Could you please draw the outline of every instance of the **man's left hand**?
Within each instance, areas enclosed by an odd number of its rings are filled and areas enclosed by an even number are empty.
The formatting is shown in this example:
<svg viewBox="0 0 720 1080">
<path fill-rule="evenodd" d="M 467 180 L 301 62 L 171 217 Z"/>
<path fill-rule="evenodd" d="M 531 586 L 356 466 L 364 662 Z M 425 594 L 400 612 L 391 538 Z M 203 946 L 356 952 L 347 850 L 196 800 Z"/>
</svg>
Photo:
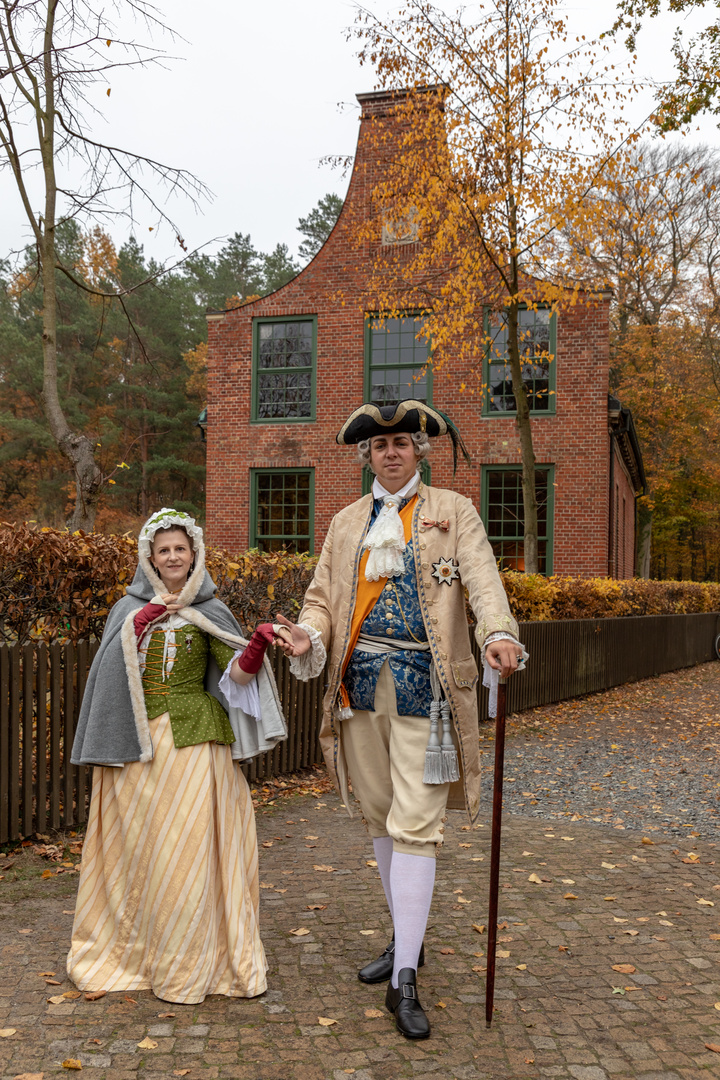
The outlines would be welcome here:
<svg viewBox="0 0 720 1080">
<path fill-rule="evenodd" d="M 519 643 L 508 639 L 499 639 L 488 644 L 485 654 L 490 666 L 499 671 L 502 678 L 506 679 L 512 675 L 517 668 L 521 653 Z"/>
</svg>

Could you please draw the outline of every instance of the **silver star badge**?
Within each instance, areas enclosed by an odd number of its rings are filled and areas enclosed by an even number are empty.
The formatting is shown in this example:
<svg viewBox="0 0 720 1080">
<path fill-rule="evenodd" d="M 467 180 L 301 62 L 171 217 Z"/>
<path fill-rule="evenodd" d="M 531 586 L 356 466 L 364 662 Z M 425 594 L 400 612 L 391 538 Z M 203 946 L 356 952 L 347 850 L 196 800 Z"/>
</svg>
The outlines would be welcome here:
<svg viewBox="0 0 720 1080">
<path fill-rule="evenodd" d="M 451 557 L 450 559 L 440 558 L 438 562 L 433 563 L 433 571 L 432 576 L 436 578 L 440 583 L 444 582 L 450 585 L 452 581 L 459 578 L 459 566 Z"/>
</svg>

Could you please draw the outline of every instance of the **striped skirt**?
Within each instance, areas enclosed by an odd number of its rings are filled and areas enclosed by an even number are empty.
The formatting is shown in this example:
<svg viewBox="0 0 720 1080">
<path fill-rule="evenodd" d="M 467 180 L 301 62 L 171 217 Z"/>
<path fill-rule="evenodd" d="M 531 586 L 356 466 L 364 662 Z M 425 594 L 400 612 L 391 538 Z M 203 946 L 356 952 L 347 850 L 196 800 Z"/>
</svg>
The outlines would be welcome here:
<svg viewBox="0 0 720 1080">
<path fill-rule="evenodd" d="M 68 964 L 68 975 L 80 990 L 132 991 L 150 988 L 160 999 L 180 1003 L 199 1003 L 210 993 L 250 998 L 266 990 L 266 963 L 258 925 L 259 891 L 257 845 L 254 814 L 248 786 L 239 766 L 232 762 L 229 746 L 209 743 L 175 749 L 168 713 L 150 722 L 155 754 L 151 763 L 131 763 L 121 768 L 96 767 Z"/>
</svg>

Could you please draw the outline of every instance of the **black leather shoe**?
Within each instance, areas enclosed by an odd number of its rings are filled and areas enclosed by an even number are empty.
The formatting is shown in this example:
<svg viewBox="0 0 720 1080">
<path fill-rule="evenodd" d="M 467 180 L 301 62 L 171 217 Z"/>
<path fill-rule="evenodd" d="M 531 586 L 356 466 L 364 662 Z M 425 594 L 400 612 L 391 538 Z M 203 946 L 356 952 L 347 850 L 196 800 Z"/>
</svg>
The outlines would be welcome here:
<svg viewBox="0 0 720 1080">
<path fill-rule="evenodd" d="M 386 1007 L 394 1014 L 397 1028 L 405 1037 L 413 1039 L 423 1039 L 430 1036 L 430 1026 L 425 1012 L 419 1002 L 416 984 L 416 971 L 411 968 L 404 968 L 399 973 L 397 990 L 389 984 L 386 996 Z"/>
<path fill-rule="evenodd" d="M 394 937 L 381 955 L 375 960 L 364 966 L 358 973 L 359 980 L 365 983 L 378 983 L 386 981 L 392 976 L 394 960 L 395 941 Z M 418 968 L 425 965 L 424 943 L 422 943 L 418 961 Z"/>
</svg>

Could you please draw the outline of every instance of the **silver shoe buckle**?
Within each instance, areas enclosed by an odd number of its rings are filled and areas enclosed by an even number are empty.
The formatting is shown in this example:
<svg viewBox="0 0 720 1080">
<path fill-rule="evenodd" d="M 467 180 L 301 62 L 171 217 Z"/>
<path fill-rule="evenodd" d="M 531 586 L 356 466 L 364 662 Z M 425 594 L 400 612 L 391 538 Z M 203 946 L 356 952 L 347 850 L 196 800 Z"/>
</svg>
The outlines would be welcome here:
<svg viewBox="0 0 720 1080">
<path fill-rule="evenodd" d="M 418 1000 L 417 988 L 412 984 L 405 983 L 400 987 L 401 993 L 401 997 L 404 999 Z"/>
</svg>

